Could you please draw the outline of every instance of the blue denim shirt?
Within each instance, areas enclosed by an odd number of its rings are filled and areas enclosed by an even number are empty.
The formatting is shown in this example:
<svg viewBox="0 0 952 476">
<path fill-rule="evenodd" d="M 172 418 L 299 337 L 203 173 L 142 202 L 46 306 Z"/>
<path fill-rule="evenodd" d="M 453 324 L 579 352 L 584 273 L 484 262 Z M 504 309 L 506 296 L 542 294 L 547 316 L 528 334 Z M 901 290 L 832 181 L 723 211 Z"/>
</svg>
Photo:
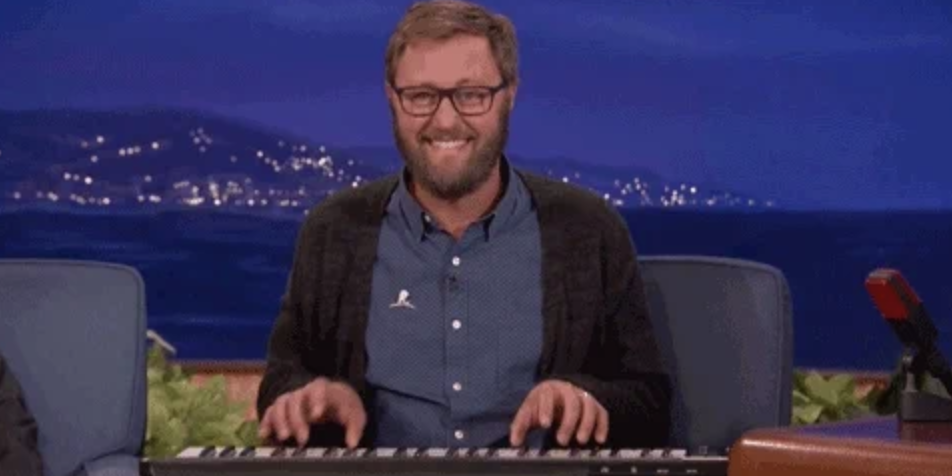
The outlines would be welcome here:
<svg viewBox="0 0 952 476">
<path fill-rule="evenodd" d="M 503 159 L 504 193 L 493 212 L 471 226 L 459 241 L 439 229 L 410 194 L 404 178 L 391 197 L 382 227 L 373 274 L 371 305 L 367 331 L 367 381 L 374 391 L 373 408 L 369 408 L 377 437 L 375 447 L 491 447 L 508 444 L 509 428 L 514 415 L 536 382 L 536 371 L 542 344 L 542 312 L 541 249 L 538 222 L 526 186 Z M 532 446 L 541 445 L 541 435 L 535 431 L 528 443 Z"/>
</svg>

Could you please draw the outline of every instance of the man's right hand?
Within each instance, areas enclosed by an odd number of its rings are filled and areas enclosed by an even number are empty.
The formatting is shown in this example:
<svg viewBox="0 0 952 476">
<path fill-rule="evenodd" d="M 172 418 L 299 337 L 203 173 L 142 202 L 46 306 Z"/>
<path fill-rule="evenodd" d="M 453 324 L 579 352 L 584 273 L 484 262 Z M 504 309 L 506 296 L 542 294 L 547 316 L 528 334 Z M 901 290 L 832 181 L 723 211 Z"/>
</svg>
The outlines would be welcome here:
<svg viewBox="0 0 952 476">
<path fill-rule="evenodd" d="M 300 389 L 281 395 L 266 411 L 260 423 L 259 435 L 263 440 L 273 435 L 281 442 L 293 435 L 300 446 L 304 446 L 309 438 L 310 425 L 316 423 L 337 423 L 345 429 L 345 443 L 350 448 L 355 448 L 361 439 L 366 423 L 366 415 L 361 399 L 351 387 L 344 383 L 329 380 L 325 378 L 318 378 Z"/>
</svg>

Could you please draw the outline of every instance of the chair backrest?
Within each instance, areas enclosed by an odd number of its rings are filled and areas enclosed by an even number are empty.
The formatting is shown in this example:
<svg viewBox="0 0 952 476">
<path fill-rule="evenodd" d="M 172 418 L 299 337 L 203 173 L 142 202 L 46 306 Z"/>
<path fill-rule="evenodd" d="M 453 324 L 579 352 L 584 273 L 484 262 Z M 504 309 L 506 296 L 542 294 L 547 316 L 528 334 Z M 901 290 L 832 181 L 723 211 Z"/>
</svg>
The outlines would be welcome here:
<svg viewBox="0 0 952 476">
<path fill-rule="evenodd" d="M 23 389 L 25 399 L 40 428 L 39 442 L 47 476 L 62 476 L 91 471 L 103 464 L 113 474 L 126 474 L 116 467 L 137 463 L 145 435 L 146 411 L 145 347 L 146 323 L 144 284 L 140 275 L 130 267 L 95 262 L 40 260 L 0 260 L 0 349 Z"/>
<path fill-rule="evenodd" d="M 675 387 L 673 406 L 672 447 L 730 447 L 745 431 L 755 428 L 785 426 L 790 424 L 793 378 L 792 355 L 792 307 L 788 284 L 782 272 L 771 266 L 744 260 L 703 256 L 642 256 L 639 260 L 642 270 L 650 314 Z"/>
</svg>

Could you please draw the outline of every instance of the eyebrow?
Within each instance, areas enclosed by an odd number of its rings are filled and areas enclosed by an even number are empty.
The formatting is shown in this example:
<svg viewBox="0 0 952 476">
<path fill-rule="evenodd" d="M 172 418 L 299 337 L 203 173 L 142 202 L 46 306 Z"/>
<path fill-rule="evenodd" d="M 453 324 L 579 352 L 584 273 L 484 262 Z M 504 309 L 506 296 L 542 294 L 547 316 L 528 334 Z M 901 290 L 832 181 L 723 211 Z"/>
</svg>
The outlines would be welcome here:
<svg viewBox="0 0 952 476">
<path fill-rule="evenodd" d="M 483 84 L 483 81 L 474 80 L 469 78 L 466 78 L 459 80 L 455 83 L 454 87 L 464 86 L 468 85 Z M 412 85 L 406 87 L 422 87 L 441 88 L 433 82 L 427 81 L 420 83 L 412 83 Z M 486 82 L 487 84 L 491 84 L 493 82 Z M 498 83 L 502 81 L 500 80 L 495 82 Z"/>
</svg>

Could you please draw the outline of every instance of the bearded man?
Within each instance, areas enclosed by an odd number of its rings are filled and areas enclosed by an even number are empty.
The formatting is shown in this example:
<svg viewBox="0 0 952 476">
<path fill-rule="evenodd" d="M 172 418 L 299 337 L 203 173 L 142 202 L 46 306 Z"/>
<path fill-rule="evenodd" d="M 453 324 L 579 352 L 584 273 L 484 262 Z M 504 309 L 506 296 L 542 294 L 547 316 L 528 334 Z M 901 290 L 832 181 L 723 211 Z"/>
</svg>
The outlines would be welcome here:
<svg viewBox="0 0 952 476">
<path fill-rule="evenodd" d="M 394 138 L 406 165 L 400 173 L 334 195 L 312 209 L 300 231 L 288 283 L 268 345 L 268 359 L 257 402 L 262 437 L 284 444 L 331 447 L 457 447 L 550 446 L 664 447 L 669 434 L 671 388 L 649 319 L 635 249 L 624 221 L 614 209 L 590 192 L 516 169 L 504 154 L 518 86 L 517 45 L 512 22 L 475 4 L 454 0 L 436 0 L 413 4 L 398 24 L 387 47 L 385 90 L 392 116 Z"/>
</svg>

